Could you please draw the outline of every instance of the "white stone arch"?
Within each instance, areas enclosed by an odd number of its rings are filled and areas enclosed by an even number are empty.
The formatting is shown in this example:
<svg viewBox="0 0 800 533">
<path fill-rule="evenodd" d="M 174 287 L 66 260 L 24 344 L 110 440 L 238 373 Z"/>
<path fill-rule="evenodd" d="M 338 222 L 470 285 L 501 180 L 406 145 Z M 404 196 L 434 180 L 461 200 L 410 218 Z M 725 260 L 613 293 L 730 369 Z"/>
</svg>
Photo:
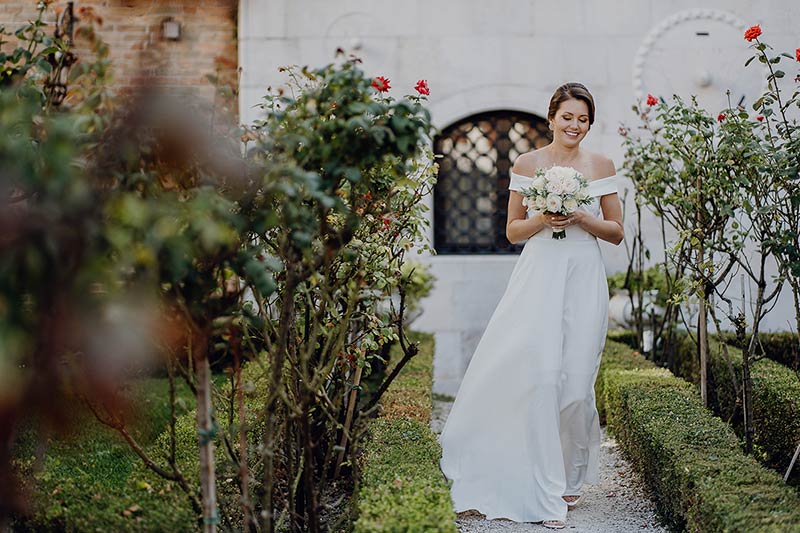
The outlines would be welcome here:
<svg viewBox="0 0 800 533">
<path fill-rule="evenodd" d="M 503 84 L 499 83 L 468 88 L 440 99 L 434 99 L 429 105 L 434 126 L 443 129 L 463 119 L 478 113 L 499 110 L 519 111 L 536 115 L 546 118 L 549 101 L 552 96 L 552 90 L 544 90 L 521 84 Z"/>
</svg>

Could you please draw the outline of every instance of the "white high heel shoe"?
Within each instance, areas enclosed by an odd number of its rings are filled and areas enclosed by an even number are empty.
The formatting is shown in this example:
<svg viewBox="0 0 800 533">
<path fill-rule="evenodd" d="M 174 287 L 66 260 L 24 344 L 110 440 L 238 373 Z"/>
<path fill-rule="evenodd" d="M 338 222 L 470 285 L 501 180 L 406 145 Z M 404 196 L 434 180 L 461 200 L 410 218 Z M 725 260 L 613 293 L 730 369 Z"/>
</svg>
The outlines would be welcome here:
<svg viewBox="0 0 800 533">
<path fill-rule="evenodd" d="M 583 495 L 566 495 L 568 496 L 572 496 L 576 499 L 570 502 L 563 500 L 567 503 L 568 507 L 568 511 L 569 510 L 575 507 L 579 502 L 582 498 Z"/>
</svg>

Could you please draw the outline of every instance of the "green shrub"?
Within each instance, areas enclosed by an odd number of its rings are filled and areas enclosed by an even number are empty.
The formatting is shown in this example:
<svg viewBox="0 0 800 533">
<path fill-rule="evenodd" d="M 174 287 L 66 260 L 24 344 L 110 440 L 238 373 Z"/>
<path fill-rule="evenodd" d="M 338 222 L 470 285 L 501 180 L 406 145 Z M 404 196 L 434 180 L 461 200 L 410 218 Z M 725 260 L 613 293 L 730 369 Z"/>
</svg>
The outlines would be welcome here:
<svg viewBox="0 0 800 533">
<path fill-rule="evenodd" d="M 71 434 L 48 438 L 46 454 L 40 469 L 34 470 L 36 436 L 28 432 L 16 448 L 15 460 L 33 495 L 33 513 L 18 520 L 14 527 L 22 531 L 120 531 L 141 530 L 144 526 L 142 515 L 145 510 L 155 518 L 153 524 L 178 524 L 169 520 L 176 515 L 171 503 L 160 502 L 161 497 L 131 478 L 141 462 L 128 445 L 116 432 L 100 424 L 82 403 L 77 401 L 69 410 L 73 417 L 71 424 L 77 429 Z M 148 378 L 131 382 L 127 385 L 133 415 L 129 429 L 143 447 L 148 450 L 168 425 L 169 409 L 167 400 L 168 380 Z M 182 404 L 193 405 L 193 398 L 188 388 L 180 381 L 175 391 Z"/>
<path fill-rule="evenodd" d="M 408 362 L 382 399 L 379 418 L 372 423 L 360 462 L 362 473 L 356 501 L 359 517 L 355 525 L 355 532 L 455 532 L 454 514 L 448 486 L 438 466 L 442 448 L 429 426 L 432 403 L 432 383 L 433 339 L 431 335 L 415 333 L 412 339 L 420 342 L 420 352 Z M 394 347 L 392 355 L 393 364 L 400 358 L 399 347 Z"/>
<path fill-rule="evenodd" d="M 769 359 L 761 359 L 751 364 L 751 374 L 753 382 L 753 423 L 754 429 L 753 442 L 759 458 L 766 464 L 781 471 L 785 471 L 800 440 L 800 378 L 790 369 Z M 716 407 L 721 416 L 727 419 L 732 415 L 731 424 L 740 436 L 744 434 L 744 425 L 741 401 L 736 392 L 729 368 L 721 351 L 721 343 L 712 343 L 712 355 L 710 359 L 710 372 L 713 378 L 716 402 Z M 741 389 L 742 385 L 742 351 L 736 347 L 728 346 L 731 362 Z M 800 480 L 800 472 L 794 471 L 793 479 Z"/>
<path fill-rule="evenodd" d="M 638 349 L 636 334 L 633 330 L 624 329 L 622 330 L 609 330 L 608 333 L 607 338 L 616 342 L 625 344 L 634 349 Z"/>
<path fill-rule="evenodd" d="M 410 336 L 410 341 L 419 343 L 419 353 L 410 359 L 382 398 L 379 409 L 380 417 L 385 419 L 406 418 L 412 418 L 424 423 L 430 422 L 432 406 L 432 377 L 434 342 L 432 335 L 413 332 Z M 387 372 L 390 372 L 402 356 L 399 346 L 394 346 Z"/>
<path fill-rule="evenodd" d="M 597 408 L 600 418 L 601 424 L 607 424 L 606 417 L 605 396 L 604 391 L 606 387 L 605 380 L 610 370 L 618 370 L 655 369 L 655 364 L 644 357 L 640 355 L 634 355 L 636 352 L 627 345 L 616 341 L 610 337 L 606 342 L 602 360 L 601 370 L 598 374 L 595 386 Z"/>
<path fill-rule="evenodd" d="M 98 423 L 83 405 L 75 405 L 75 426 L 82 428 L 79 434 L 51 439 L 41 471 L 33 472 L 34 435 L 27 435 L 18 448 L 17 461 L 23 475 L 31 474 L 34 499 L 34 513 L 17 521 L 15 531 L 185 531 L 193 529 L 198 519 L 185 493 L 176 482 L 164 480 L 150 470 L 115 431 Z M 128 386 L 134 415 L 130 429 L 150 457 L 160 465 L 166 465 L 170 444 L 168 428 L 169 420 L 168 380 L 163 378 L 146 378 L 131 382 Z M 184 383 L 178 379 L 176 386 L 178 405 L 176 424 L 176 462 L 191 487 L 199 487 L 198 447 L 193 395 Z M 243 366 L 243 380 L 253 384 L 245 398 L 250 424 L 248 438 L 253 450 L 261 439 L 263 424 L 258 421 L 262 412 L 266 380 L 262 379 L 263 368 L 256 364 Z M 217 442 L 217 485 L 219 505 L 230 516 L 236 516 L 239 494 L 233 464 L 227 460 L 220 438 Z M 214 379 L 218 387 L 227 392 L 226 375 L 217 375 Z M 251 453 L 249 458 L 255 463 L 258 455 Z M 253 468 L 254 479 L 260 479 Z"/>
<path fill-rule="evenodd" d="M 703 407 L 695 388 L 690 384 L 638 357 L 627 346 L 608 340 L 597 382 L 597 395 L 609 427 L 619 441 L 623 450 L 641 472 L 651 489 L 660 512 L 672 526 L 700 532 L 731 531 L 800 531 L 800 498 L 795 491 L 785 485 L 777 474 L 760 466 L 755 460 L 742 452 L 737 438 L 729 426 Z"/>
<path fill-rule="evenodd" d="M 760 346 L 757 347 L 757 355 L 762 355 L 776 362 L 795 370 L 800 369 L 800 346 L 798 343 L 798 334 L 790 332 L 774 332 L 770 333 L 759 333 Z M 737 340 L 735 334 L 728 332 L 724 332 L 719 339 L 731 345 L 737 345 Z M 749 342 L 750 336 L 745 339 L 745 342 Z"/>
<path fill-rule="evenodd" d="M 793 370 L 770 359 L 760 359 L 751 364 L 751 374 L 753 382 L 754 446 L 757 458 L 768 466 L 784 473 L 800 440 L 800 378 Z M 725 420 L 729 420 L 738 435 L 743 438 L 744 428 L 741 393 L 737 394 L 731 372 L 732 366 L 741 392 L 742 382 L 742 350 L 727 344 L 730 367 L 723 350 L 723 344 L 712 338 L 710 342 L 709 367 L 709 399 L 711 408 Z M 694 343 L 687 337 L 680 344 L 681 359 L 688 362 L 681 367 L 689 372 L 687 378 L 699 383 L 699 372 L 696 364 L 689 364 L 688 360 L 696 360 Z M 793 484 L 800 483 L 800 471 L 793 470 L 790 480 Z"/>
</svg>

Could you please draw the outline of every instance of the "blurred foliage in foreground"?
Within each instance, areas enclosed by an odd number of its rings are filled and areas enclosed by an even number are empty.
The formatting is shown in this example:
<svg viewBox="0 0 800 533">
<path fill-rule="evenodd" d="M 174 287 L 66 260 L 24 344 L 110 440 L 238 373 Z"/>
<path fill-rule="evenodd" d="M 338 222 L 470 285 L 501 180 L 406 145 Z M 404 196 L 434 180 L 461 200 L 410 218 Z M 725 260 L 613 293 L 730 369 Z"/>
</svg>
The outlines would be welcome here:
<svg viewBox="0 0 800 533">
<path fill-rule="evenodd" d="M 69 67 L 69 89 L 61 105 L 53 97 L 54 78 L 63 74 L 73 43 L 46 36 L 43 18 L 48 3 L 41 3 L 41 17 L 16 33 L 21 47 L 5 56 L 0 81 L 0 228 L 0 521 L 24 511 L 27 498 L 17 490 L 11 454 L 20 429 L 34 423 L 49 428 L 67 419 L 64 410 L 78 399 L 103 423 L 125 440 L 147 470 L 181 490 L 198 527 L 210 532 L 222 523 L 226 528 L 316 530 L 354 478 L 354 453 L 368 417 L 393 378 L 418 349 L 405 337 L 406 311 L 430 289 L 430 276 L 406 265 L 406 254 L 423 240 L 425 206 L 420 201 L 433 185 L 435 169 L 428 149 L 432 124 L 422 96 L 388 97 L 365 75 L 354 56 L 317 70 L 286 68 L 290 88 L 266 96 L 263 121 L 219 135 L 209 116 L 150 87 L 116 99 L 109 94 L 107 49 L 85 25 L 75 35 L 88 41 L 91 52 Z M 169 419 L 157 454 L 140 443 L 128 420 L 130 407 L 119 387 L 128 372 L 157 364 L 168 377 Z M 176 411 L 178 379 L 183 380 L 195 397 L 195 408 L 183 417 Z M 384 365 L 389 346 L 397 342 L 404 356 L 387 376 Z M 214 386 L 210 362 L 221 361 L 230 377 L 225 387 Z M 216 474 L 222 470 L 235 476 L 234 488 L 217 493 Z M 186 430 L 198 443 L 192 466 L 184 461 Z M 372 387 L 360 383 L 372 371 Z"/>
</svg>

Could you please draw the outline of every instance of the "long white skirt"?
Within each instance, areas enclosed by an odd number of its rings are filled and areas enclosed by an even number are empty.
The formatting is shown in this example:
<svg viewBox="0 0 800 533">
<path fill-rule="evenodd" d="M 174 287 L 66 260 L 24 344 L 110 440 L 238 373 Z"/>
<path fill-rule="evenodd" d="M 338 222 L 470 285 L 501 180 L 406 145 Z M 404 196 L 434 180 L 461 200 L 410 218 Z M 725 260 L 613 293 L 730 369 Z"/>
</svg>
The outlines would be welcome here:
<svg viewBox="0 0 800 533">
<path fill-rule="evenodd" d="M 583 483 L 597 483 L 600 430 L 594 395 L 594 386 L 607 330 L 608 298 L 606 275 L 597 241 L 584 232 L 569 232 L 565 240 L 552 240 L 548 229 L 527 241 L 503 295 L 472 358 L 440 438 L 443 451 L 440 468 L 452 482 L 451 493 L 456 512 L 475 509 L 491 518 L 506 518 L 520 522 L 566 519 L 567 505 L 561 495 L 580 495 Z"/>
</svg>

